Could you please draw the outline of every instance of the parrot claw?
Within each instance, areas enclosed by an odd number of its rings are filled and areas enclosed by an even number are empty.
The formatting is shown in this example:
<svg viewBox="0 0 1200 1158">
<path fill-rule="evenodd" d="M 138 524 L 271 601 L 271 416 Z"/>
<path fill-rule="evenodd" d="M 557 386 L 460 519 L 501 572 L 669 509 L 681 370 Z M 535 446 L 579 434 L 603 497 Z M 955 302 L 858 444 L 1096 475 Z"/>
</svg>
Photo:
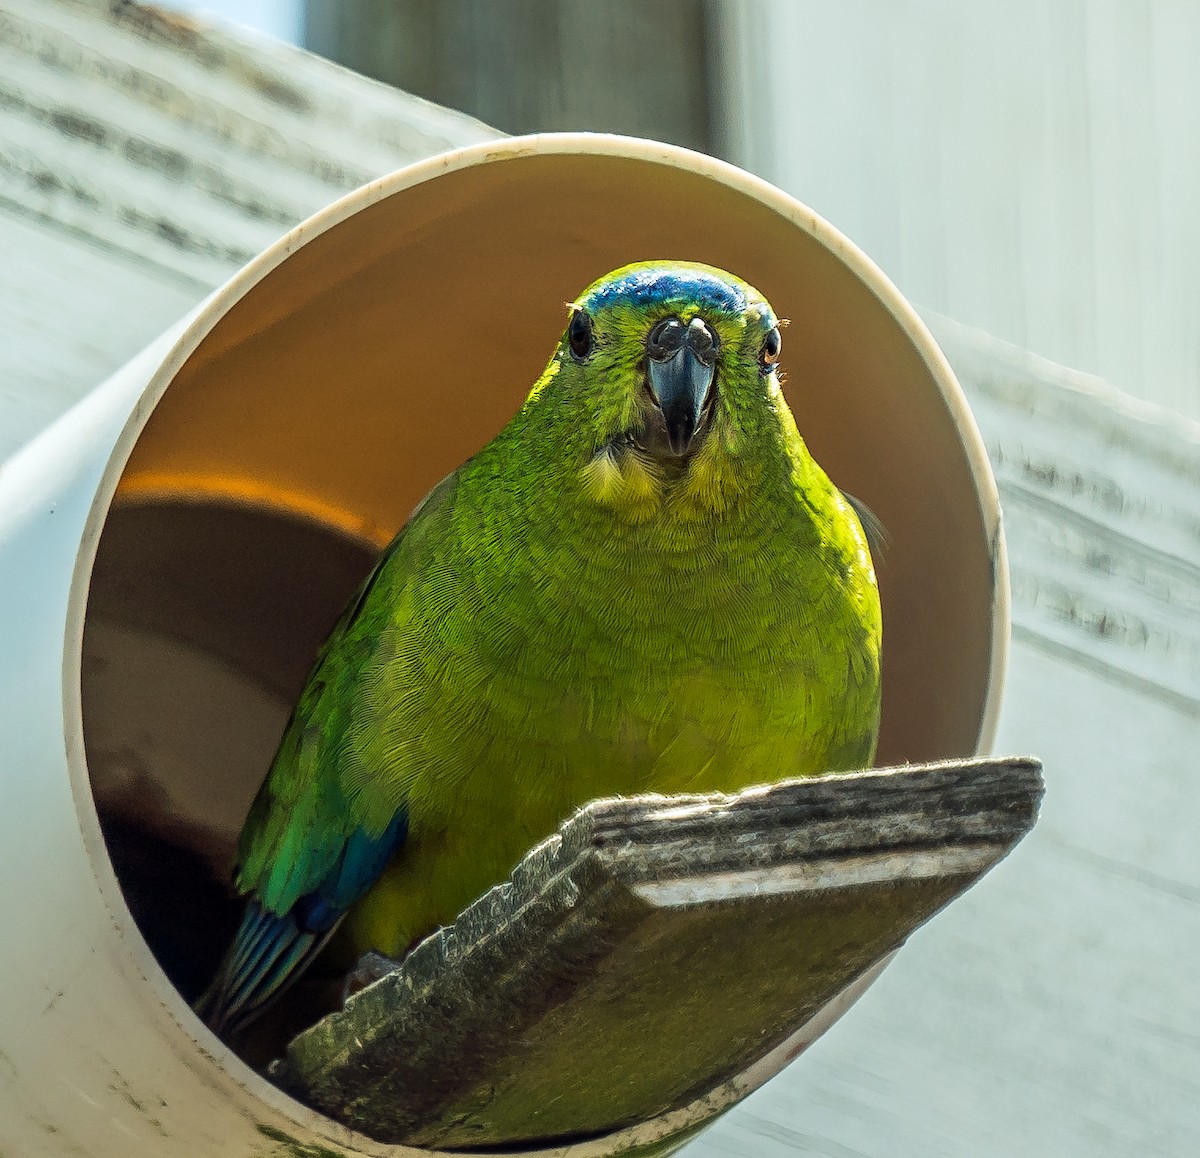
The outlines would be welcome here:
<svg viewBox="0 0 1200 1158">
<path fill-rule="evenodd" d="M 401 962 L 375 951 L 369 951 L 362 956 L 357 963 L 347 974 L 344 982 L 342 996 L 343 1005 L 351 997 L 389 973 L 399 968 Z"/>
</svg>

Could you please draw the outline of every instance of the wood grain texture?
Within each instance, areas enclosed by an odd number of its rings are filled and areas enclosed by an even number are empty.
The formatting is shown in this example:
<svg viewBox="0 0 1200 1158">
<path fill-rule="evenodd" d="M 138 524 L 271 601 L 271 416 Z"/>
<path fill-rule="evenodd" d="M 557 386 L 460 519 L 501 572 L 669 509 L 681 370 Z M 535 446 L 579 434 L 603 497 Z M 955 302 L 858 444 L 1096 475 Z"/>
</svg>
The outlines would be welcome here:
<svg viewBox="0 0 1200 1158">
<path fill-rule="evenodd" d="M 276 1075 L 287 1088 L 339 1121 L 380 1140 L 451 1149 L 554 1141 L 609 1132 L 683 1107 L 715 1090 L 794 1032 L 852 980 L 896 948 L 911 932 L 1001 858 L 1032 825 L 1042 789 L 1037 761 L 1012 760 L 923 766 L 788 782 L 730 797 L 643 797 L 590 803 L 518 866 L 510 882 L 493 890 L 412 953 L 401 966 L 294 1041 Z"/>
</svg>

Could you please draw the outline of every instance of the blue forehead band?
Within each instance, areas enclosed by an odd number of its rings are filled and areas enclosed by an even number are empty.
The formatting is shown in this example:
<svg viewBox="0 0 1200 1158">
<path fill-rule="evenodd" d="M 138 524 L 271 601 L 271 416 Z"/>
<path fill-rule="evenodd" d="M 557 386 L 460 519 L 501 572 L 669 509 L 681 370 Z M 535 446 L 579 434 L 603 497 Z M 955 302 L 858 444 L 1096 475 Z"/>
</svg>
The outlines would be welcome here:
<svg viewBox="0 0 1200 1158">
<path fill-rule="evenodd" d="M 693 302 L 701 308 L 729 314 L 742 314 L 747 304 L 745 294 L 741 289 L 705 271 L 650 268 L 632 271 L 595 289 L 580 303 L 586 310 L 601 309 L 621 302 L 642 307 L 681 301 Z"/>
</svg>

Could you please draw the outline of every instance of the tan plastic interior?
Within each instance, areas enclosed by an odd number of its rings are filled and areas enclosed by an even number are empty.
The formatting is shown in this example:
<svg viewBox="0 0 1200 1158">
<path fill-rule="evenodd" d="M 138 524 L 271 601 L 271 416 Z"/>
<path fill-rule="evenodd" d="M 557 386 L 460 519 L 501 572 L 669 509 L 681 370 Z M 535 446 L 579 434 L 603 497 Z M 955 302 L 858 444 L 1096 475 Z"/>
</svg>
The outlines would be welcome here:
<svg viewBox="0 0 1200 1158">
<path fill-rule="evenodd" d="M 84 704 L 89 760 L 98 793 L 137 811 L 158 800 L 168 825 L 197 823 L 220 839 L 203 853 L 215 867 L 226 855 L 317 644 L 368 565 L 426 490 L 500 429 L 543 367 L 565 325 L 565 303 L 596 277 L 629 261 L 656 258 L 700 260 L 731 270 L 758 287 L 791 323 L 784 336 L 785 390 L 808 443 L 836 482 L 871 505 L 891 540 L 879 570 L 885 605 L 885 693 L 879 763 L 927 760 L 976 751 L 988 696 L 995 596 L 992 545 L 961 433 L 922 353 L 875 293 L 837 254 L 774 209 L 711 178 L 668 165 L 610 155 L 523 155 L 450 172 L 375 203 L 301 245 L 229 309 L 171 382 L 135 446 L 99 547 L 86 632 Z"/>
</svg>

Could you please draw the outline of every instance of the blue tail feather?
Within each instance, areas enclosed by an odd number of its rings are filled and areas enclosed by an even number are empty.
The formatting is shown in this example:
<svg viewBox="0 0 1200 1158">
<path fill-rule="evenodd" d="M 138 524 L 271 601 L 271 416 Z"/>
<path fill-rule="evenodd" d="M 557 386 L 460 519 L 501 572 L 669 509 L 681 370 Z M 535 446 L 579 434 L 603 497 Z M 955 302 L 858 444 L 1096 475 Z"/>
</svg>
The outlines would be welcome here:
<svg viewBox="0 0 1200 1158">
<path fill-rule="evenodd" d="M 285 990 L 324 945 L 352 904 L 374 883 L 393 854 L 403 844 L 407 831 L 407 812 L 401 808 L 384 832 L 372 838 L 360 829 L 351 833 L 341 848 L 337 863 L 320 884 L 298 900 L 287 913 L 277 914 L 264 907 L 256 897 L 250 897 L 236 936 L 209 988 L 196 1003 L 196 1011 L 218 1035 L 236 1033 Z"/>
<path fill-rule="evenodd" d="M 250 900 L 230 952 L 210 987 L 197 1003 L 197 1011 L 215 1032 L 222 1035 L 237 1031 L 282 992 L 285 982 L 297 975 L 300 964 L 319 950 L 327 938 L 302 931 L 289 913 L 281 916 L 264 911 L 255 900 Z"/>
</svg>

